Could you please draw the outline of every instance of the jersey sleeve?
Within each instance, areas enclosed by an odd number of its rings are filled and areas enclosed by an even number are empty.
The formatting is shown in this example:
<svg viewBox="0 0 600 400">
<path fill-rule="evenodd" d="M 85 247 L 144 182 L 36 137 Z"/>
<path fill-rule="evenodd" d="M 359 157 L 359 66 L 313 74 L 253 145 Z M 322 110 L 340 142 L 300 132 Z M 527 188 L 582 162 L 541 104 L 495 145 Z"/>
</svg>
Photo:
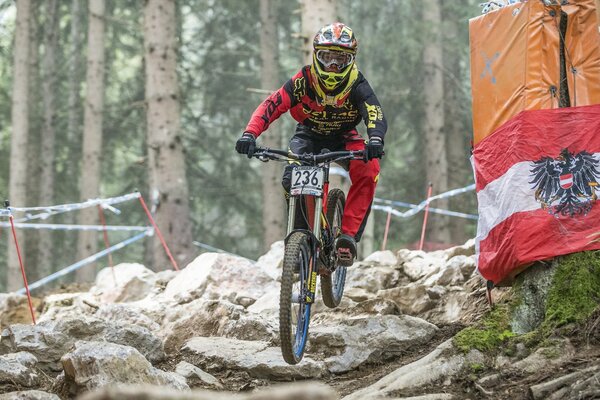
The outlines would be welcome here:
<svg viewBox="0 0 600 400">
<path fill-rule="evenodd" d="M 295 105 L 296 101 L 294 94 L 294 83 L 302 73 L 301 71 L 289 80 L 279 89 L 273 93 L 259 105 L 252 115 L 246 127 L 245 131 L 250 133 L 257 137 L 262 133 L 267 130 L 270 124 Z"/>
<path fill-rule="evenodd" d="M 363 76 L 362 78 L 356 86 L 354 100 L 364 121 L 367 128 L 367 133 L 369 137 L 376 136 L 380 137 L 383 141 L 387 130 L 387 123 L 381 105 L 369 83 Z"/>
</svg>

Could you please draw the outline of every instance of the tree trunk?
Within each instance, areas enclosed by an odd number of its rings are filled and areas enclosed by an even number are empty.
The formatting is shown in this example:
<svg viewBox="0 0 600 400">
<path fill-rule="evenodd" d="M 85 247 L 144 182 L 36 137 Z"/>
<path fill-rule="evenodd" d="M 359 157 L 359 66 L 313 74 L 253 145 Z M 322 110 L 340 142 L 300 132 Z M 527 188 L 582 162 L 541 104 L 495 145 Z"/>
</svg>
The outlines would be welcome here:
<svg viewBox="0 0 600 400">
<path fill-rule="evenodd" d="M 337 0 L 301 0 L 301 37 L 303 41 L 303 58 L 306 65 L 312 63 L 313 40 L 316 33 L 324 26 L 337 21 L 336 7 L 337 5 Z"/>
<path fill-rule="evenodd" d="M 19 71 L 28 71 L 31 9 L 31 4 L 29 0 L 21 0 L 16 3 L 17 10 L 16 19 L 14 53 L 14 70 L 11 119 L 12 123 L 11 148 L 9 183 L 9 199 L 14 206 L 26 206 L 27 163 L 28 123 L 29 81 L 28 73 L 19 73 Z M 7 291 L 13 291 L 23 287 L 18 258 L 12 235 L 8 234 L 8 238 Z M 22 241 L 23 235 L 18 234 L 21 246 L 25 245 Z"/>
<path fill-rule="evenodd" d="M 147 0 L 145 4 L 144 17 L 144 47 L 146 82 L 147 124 L 147 139 L 150 174 L 150 193 L 157 189 L 159 193 L 159 202 L 155 218 L 157 224 L 178 264 L 183 266 L 192 256 L 192 238 L 187 181 L 185 167 L 185 158 L 180 129 L 180 112 L 178 84 L 176 65 L 176 21 L 175 17 L 176 5 L 175 0 Z M 172 267 L 168 258 L 155 234 L 154 243 L 154 269 L 158 270 Z"/>
<path fill-rule="evenodd" d="M 432 183 L 434 195 L 448 190 L 448 180 L 446 150 L 446 142 L 444 128 L 444 112 L 443 108 L 444 92 L 442 69 L 441 22 L 440 0 L 423 0 L 423 19 L 430 33 L 425 40 L 423 52 L 423 66 L 425 79 L 424 94 L 425 113 L 424 122 L 424 136 L 425 140 L 424 155 L 427 183 Z M 448 226 L 448 217 L 437 214 L 429 217 L 427 233 L 427 242 L 450 243 L 450 234 Z M 438 208 L 447 209 L 448 200 L 437 200 L 433 206 Z"/>
<path fill-rule="evenodd" d="M 39 205 L 41 174 L 41 161 L 39 156 L 41 152 L 42 108 L 41 101 L 42 97 L 40 67 L 40 37 L 42 32 L 42 24 L 40 20 L 40 0 L 32 0 L 30 4 L 31 11 L 29 29 L 30 33 L 29 42 L 28 70 L 29 78 L 28 125 L 28 133 L 27 154 L 35 154 L 37 157 L 27 157 L 27 205 Z M 20 250 L 22 255 L 26 255 L 27 261 L 26 267 L 28 280 L 33 281 L 37 279 L 37 253 L 40 230 L 27 229 L 22 231 L 24 243 Z"/>
<path fill-rule="evenodd" d="M 80 180 L 80 199 L 85 200 L 97 198 L 99 194 L 100 178 L 100 168 L 102 144 L 102 134 L 104 99 L 104 83 L 105 55 L 104 48 L 105 26 L 105 0 L 89 0 L 89 17 L 86 82 L 86 98 L 84 112 L 84 126 L 82 152 L 82 164 Z M 97 232 L 81 231 L 78 236 L 78 258 L 82 259 L 96 252 L 98 236 Z M 85 225 L 98 223 L 98 210 L 93 207 L 81 211 L 78 222 Z M 87 265 L 77 271 L 77 282 L 89 282 L 95 278 L 95 265 Z"/>
<path fill-rule="evenodd" d="M 44 51 L 42 63 L 43 70 L 42 89 L 42 94 L 44 109 L 44 122 L 42 130 L 40 160 L 41 165 L 39 205 L 52 205 L 54 198 L 54 176 L 56 107 L 55 98 L 56 87 L 55 83 L 56 69 L 55 55 L 57 48 L 58 26 L 58 0 L 47 0 L 44 4 L 46 8 L 46 21 L 44 25 Z M 52 260 L 52 232 L 48 230 L 40 230 L 38 240 L 38 255 L 36 272 L 40 278 L 51 274 Z"/>
<path fill-rule="evenodd" d="M 462 88 L 460 77 L 462 76 L 461 71 L 459 49 L 460 44 L 458 36 L 458 17 L 449 10 L 445 10 L 445 15 L 452 16 L 445 21 L 445 28 L 444 67 L 445 72 L 444 79 L 444 117 L 446 125 L 447 138 L 448 184 L 450 189 L 460 188 L 466 184 L 465 177 L 470 175 L 468 160 L 469 154 L 469 138 L 463 124 L 464 117 L 461 113 L 461 105 L 463 101 L 460 95 Z M 466 233 L 467 219 L 454 217 L 449 219 L 449 226 L 452 243 L 457 244 L 462 244 L 469 238 Z M 452 210 L 464 211 L 465 195 L 459 195 L 449 199 L 449 205 Z"/>
<path fill-rule="evenodd" d="M 266 163 L 261 170 L 262 174 L 263 216 L 263 250 L 267 251 L 272 243 L 283 239 L 285 233 L 284 226 L 285 217 L 284 208 L 285 203 L 281 186 L 282 167 L 277 163 Z M 280 85 L 278 77 L 278 37 L 275 10 L 275 6 L 271 0 L 260 0 L 261 29 L 260 34 L 261 74 L 261 88 L 271 91 L 277 89 Z M 261 137 L 264 147 L 280 148 L 280 135 L 277 131 L 282 128 L 279 120 L 270 126 L 269 132 Z"/>
<path fill-rule="evenodd" d="M 71 20 L 70 43 L 71 54 L 69 68 L 68 97 L 68 110 L 67 139 L 70 147 L 78 149 L 81 139 L 81 109 L 80 104 L 81 100 L 80 91 L 81 85 L 83 32 L 81 27 L 82 19 L 82 7 L 81 0 L 72 0 L 71 11 Z M 70 161 L 70 166 L 66 172 L 68 177 L 74 180 L 79 178 L 77 164 L 77 160 L 74 156 Z M 70 222 L 75 222 L 76 213 L 68 213 L 67 218 L 73 218 Z M 80 198 L 76 193 L 73 198 Z"/>
</svg>

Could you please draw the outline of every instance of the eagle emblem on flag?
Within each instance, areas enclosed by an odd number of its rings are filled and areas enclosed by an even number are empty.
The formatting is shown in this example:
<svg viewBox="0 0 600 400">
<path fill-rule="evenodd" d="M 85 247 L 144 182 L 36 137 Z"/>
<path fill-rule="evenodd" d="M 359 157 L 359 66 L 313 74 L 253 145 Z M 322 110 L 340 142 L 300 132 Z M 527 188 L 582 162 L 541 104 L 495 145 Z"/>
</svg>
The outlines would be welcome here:
<svg viewBox="0 0 600 400">
<path fill-rule="evenodd" d="M 558 217 L 559 215 L 572 217 L 580 215 L 586 215 L 591 209 L 597 198 L 598 182 L 600 178 L 599 162 L 591 153 L 584 151 L 574 154 L 567 149 L 563 149 L 557 159 L 546 156 L 532 163 L 530 171 L 532 179 L 529 183 L 533 185 L 536 200 L 540 202 L 543 209 L 545 209 L 551 214 Z"/>
</svg>

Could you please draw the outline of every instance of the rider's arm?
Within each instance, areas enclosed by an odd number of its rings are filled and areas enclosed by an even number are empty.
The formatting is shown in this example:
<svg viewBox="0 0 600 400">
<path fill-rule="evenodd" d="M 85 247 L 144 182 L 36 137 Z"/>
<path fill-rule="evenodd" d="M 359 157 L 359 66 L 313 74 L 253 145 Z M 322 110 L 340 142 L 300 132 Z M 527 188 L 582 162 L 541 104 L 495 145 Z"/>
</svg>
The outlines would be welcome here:
<svg viewBox="0 0 600 400">
<path fill-rule="evenodd" d="M 367 133 L 369 137 L 376 136 L 380 137 L 383 141 L 387 130 L 387 123 L 380 104 L 373 90 L 365 78 L 361 75 L 352 94 L 354 98 L 354 101 L 358 108 L 367 128 Z"/>
<path fill-rule="evenodd" d="M 270 95 L 264 102 L 259 105 L 252 115 L 244 131 L 252 134 L 257 137 L 268 128 L 270 124 L 296 104 L 296 100 L 293 94 L 294 81 L 303 74 L 300 71 L 298 74 L 286 82 L 281 88 Z"/>
</svg>

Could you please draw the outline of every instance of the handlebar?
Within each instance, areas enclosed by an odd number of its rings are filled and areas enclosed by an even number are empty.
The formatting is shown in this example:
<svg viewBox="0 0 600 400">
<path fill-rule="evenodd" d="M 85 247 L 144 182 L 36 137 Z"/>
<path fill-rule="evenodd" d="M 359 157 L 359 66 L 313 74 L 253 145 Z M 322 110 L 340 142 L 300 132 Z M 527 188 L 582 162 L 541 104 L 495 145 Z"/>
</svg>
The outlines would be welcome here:
<svg viewBox="0 0 600 400">
<path fill-rule="evenodd" d="M 301 163 L 314 164 L 347 160 L 364 160 L 365 156 L 365 152 L 361 150 L 357 151 L 330 151 L 319 154 L 306 153 L 304 154 L 296 154 L 290 151 L 269 148 L 257 147 L 252 156 L 261 160 L 262 161 L 274 160 L 285 161 L 300 161 Z"/>
</svg>

